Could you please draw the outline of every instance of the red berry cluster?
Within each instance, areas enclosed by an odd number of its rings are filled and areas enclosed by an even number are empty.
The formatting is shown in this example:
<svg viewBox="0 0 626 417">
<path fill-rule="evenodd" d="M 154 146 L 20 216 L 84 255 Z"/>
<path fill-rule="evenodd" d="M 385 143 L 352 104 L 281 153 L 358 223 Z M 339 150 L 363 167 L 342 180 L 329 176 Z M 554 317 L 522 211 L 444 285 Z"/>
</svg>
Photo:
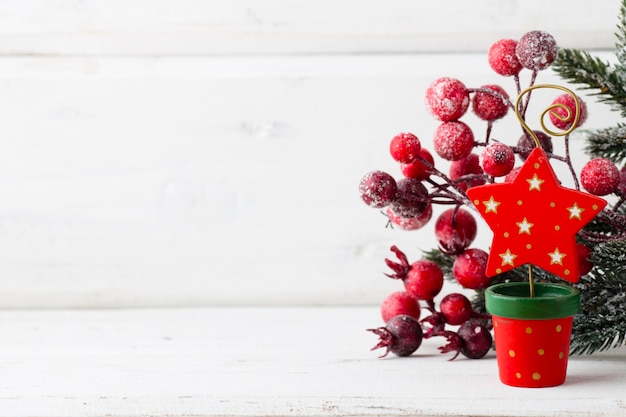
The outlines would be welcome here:
<svg viewBox="0 0 626 417">
<path fill-rule="evenodd" d="M 442 290 L 444 279 L 442 270 L 436 263 L 423 259 L 410 263 L 404 253 L 395 246 L 390 247 L 398 259 L 398 262 L 385 258 L 386 263 L 392 270 L 394 274 L 385 274 L 392 278 L 402 280 L 405 291 L 396 291 L 385 298 L 381 306 L 381 315 L 386 326 L 369 330 L 378 335 L 380 339 L 373 349 L 384 347 L 388 350 L 381 356 L 386 356 L 390 351 L 400 356 L 407 356 L 415 352 L 421 344 L 422 339 L 438 336 L 445 337 L 448 343 L 439 348 L 442 353 L 455 352 L 453 359 L 460 353 L 469 358 L 477 359 L 485 356 L 492 346 L 492 337 L 490 331 L 490 318 L 474 311 L 470 301 L 465 295 L 458 293 L 447 294 L 440 302 L 438 312 L 434 299 Z M 430 314 L 421 320 L 421 301 Z M 450 326 L 459 326 L 456 331 L 450 330 Z"/>
<path fill-rule="evenodd" d="M 488 255 L 484 250 L 470 247 L 477 233 L 477 224 L 471 213 L 462 206 L 474 208 L 465 193 L 468 188 L 487 183 L 512 181 L 520 168 L 516 166 L 516 157 L 523 163 L 535 146 L 535 139 L 553 160 L 564 162 L 569 166 L 576 188 L 580 187 L 569 156 L 568 132 L 583 124 L 587 116 L 586 105 L 580 97 L 562 93 L 553 101 L 548 116 L 553 126 L 564 131 L 566 151 L 565 156 L 553 155 L 552 137 L 540 130 L 533 130 L 534 138 L 523 129 L 516 144 L 508 145 L 491 137 L 493 124 L 513 110 L 524 120 L 530 93 L 516 109 L 505 89 L 495 84 L 487 84 L 477 88 L 469 88 L 460 80 L 450 77 L 441 77 L 432 82 L 425 91 L 424 104 L 428 112 L 440 122 L 432 137 L 432 152 L 426 149 L 415 134 L 404 132 L 392 137 L 389 147 L 390 155 L 399 165 L 402 178 L 396 179 L 387 172 L 378 170 L 367 173 L 359 182 L 360 197 L 368 206 L 384 210 L 390 224 L 404 230 L 416 230 L 424 227 L 433 217 L 433 204 L 452 206 L 436 218 L 435 233 L 441 252 L 454 257 L 452 274 L 463 288 L 478 290 L 486 288 L 491 282 L 485 274 Z M 388 276 L 403 280 L 405 290 L 391 294 L 382 302 L 383 320 L 389 325 L 396 316 L 408 317 L 417 321 L 420 317 L 420 300 L 431 314 L 419 323 L 422 337 L 443 336 L 449 340 L 442 350 L 460 352 L 469 357 L 482 357 L 468 347 L 467 337 L 480 334 L 481 346 L 487 344 L 488 322 L 482 317 L 477 318 L 466 298 L 458 293 L 444 298 L 437 312 L 433 299 L 442 289 L 443 273 L 436 263 L 423 259 L 409 264 L 404 253 L 392 246 L 400 262 L 385 261 L 395 273 Z M 513 78 L 518 98 L 523 96 L 519 75 L 524 69 L 531 72 L 529 88 L 534 85 L 538 72 L 547 69 L 557 57 L 557 43 L 550 34 L 542 31 L 530 31 L 518 39 L 502 39 L 492 44 L 487 53 L 488 64 L 500 76 Z M 585 190 L 594 195 L 603 196 L 613 193 L 623 195 L 626 191 L 626 168 L 620 172 L 613 162 L 604 158 L 594 158 L 580 170 L 580 183 Z M 470 110 L 487 125 L 485 141 L 477 141 L 471 127 L 461 119 Z M 375 348 L 388 347 L 388 351 L 394 351 L 396 324 L 385 330 L 369 329 L 385 338 Z M 581 274 L 587 274 L 593 266 L 588 258 L 590 251 L 588 247 L 579 244 L 579 259 Z M 437 167 L 433 153 L 450 164 L 446 174 Z M 456 332 L 450 332 L 445 325 L 461 326 Z M 463 329 L 466 323 L 468 328 L 466 337 Z M 411 320 L 404 318 L 401 327 Z"/>
</svg>

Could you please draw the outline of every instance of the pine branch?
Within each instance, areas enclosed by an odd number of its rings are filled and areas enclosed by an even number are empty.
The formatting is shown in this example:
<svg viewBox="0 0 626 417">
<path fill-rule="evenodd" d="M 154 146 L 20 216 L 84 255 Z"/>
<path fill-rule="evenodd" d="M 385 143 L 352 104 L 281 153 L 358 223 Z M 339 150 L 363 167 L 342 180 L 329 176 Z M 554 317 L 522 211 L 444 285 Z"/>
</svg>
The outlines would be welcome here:
<svg viewBox="0 0 626 417">
<path fill-rule="evenodd" d="M 575 49 L 561 48 L 559 52 L 558 56 L 552 66 L 555 72 L 562 78 L 574 84 L 579 84 L 584 85 L 583 89 L 594 90 L 598 90 L 591 95 L 597 95 L 599 101 L 608 103 L 613 106 L 614 110 L 621 112 L 622 116 L 626 116 L 626 92 L 623 88 L 625 72 L 622 68 L 612 68 L 610 64 L 590 55 L 588 52 Z"/>
<path fill-rule="evenodd" d="M 588 135 L 584 149 L 586 153 L 593 157 L 604 157 L 610 159 L 619 166 L 626 158 L 626 124 L 620 123 L 616 126 L 595 131 Z"/>
<path fill-rule="evenodd" d="M 592 257 L 595 266 L 591 273 L 582 277 L 580 282 L 577 286 L 581 292 L 581 312 L 575 316 L 574 321 L 571 346 L 572 354 L 590 354 L 600 351 L 621 346 L 626 340 L 626 322 L 623 316 L 626 309 L 626 239 L 598 245 L 593 248 Z"/>
<path fill-rule="evenodd" d="M 621 67 L 622 68 L 626 67 L 626 6 L 626 1 L 622 0 L 620 8 L 619 21 L 617 25 L 617 31 L 615 34 L 617 38 L 617 42 L 615 46 L 615 53 Z"/>
</svg>

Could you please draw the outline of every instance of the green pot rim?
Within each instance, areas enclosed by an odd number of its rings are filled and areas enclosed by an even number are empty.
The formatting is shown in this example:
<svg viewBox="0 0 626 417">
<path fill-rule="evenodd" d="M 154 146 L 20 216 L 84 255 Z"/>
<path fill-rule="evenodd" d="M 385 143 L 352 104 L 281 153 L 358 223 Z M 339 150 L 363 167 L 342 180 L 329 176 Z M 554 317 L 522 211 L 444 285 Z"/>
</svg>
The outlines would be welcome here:
<svg viewBox="0 0 626 417">
<path fill-rule="evenodd" d="M 534 297 L 530 297 L 530 286 L 528 282 L 509 282 L 490 286 L 485 292 L 485 303 L 487 311 L 492 315 L 507 318 L 526 319 L 533 320 L 552 319 L 573 316 L 579 311 L 580 293 L 576 288 L 566 285 L 554 283 L 534 283 Z"/>
</svg>

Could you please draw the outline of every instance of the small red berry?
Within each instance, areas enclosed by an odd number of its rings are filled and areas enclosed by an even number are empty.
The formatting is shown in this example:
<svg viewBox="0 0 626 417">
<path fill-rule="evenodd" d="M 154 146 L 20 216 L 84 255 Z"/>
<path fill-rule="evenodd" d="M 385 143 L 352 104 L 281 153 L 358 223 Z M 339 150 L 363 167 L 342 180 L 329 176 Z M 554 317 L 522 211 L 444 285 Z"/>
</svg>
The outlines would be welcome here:
<svg viewBox="0 0 626 417">
<path fill-rule="evenodd" d="M 390 154 L 395 161 L 402 163 L 409 163 L 415 160 L 420 154 L 421 144 L 417 136 L 411 133 L 400 133 L 392 138 L 390 145 Z"/>
<path fill-rule="evenodd" d="M 423 212 L 418 215 L 414 217 L 406 217 L 400 216 L 394 213 L 392 207 L 387 207 L 387 214 L 391 223 L 396 226 L 402 230 L 408 231 L 412 231 L 420 229 L 428 223 L 432 217 L 433 211 L 432 206 L 433 205 L 429 203 L 427 207 Z"/>
<path fill-rule="evenodd" d="M 442 123 L 438 126 L 434 134 L 433 142 L 435 151 L 440 157 L 446 160 L 453 161 L 459 160 L 468 156 L 472 151 L 474 144 L 474 136 L 470 127 L 462 121 L 450 121 Z"/>
<path fill-rule="evenodd" d="M 590 258 L 592 251 L 589 247 L 583 244 L 578 243 L 577 246 L 578 263 L 579 267 L 579 272 L 580 276 L 585 275 L 591 271 L 594 265 Z"/>
<path fill-rule="evenodd" d="M 518 42 L 516 48 L 516 55 L 521 65 L 526 68 L 532 70 L 543 70 L 550 66 L 556 58 L 558 50 L 556 41 L 549 33 L 542 31 L 532 31 L 523 35 Z"/>
<path fill-rule="evenodd" d="M 397 181 L 397 190 L 395 198 L 391 204 L 391 206 L 393 213 L 399 216 L 409 218 L 416 217 L 423 213 L 427 208 L 429 203 L 428 196 L 428 190 L 419 180 L 408 178 L 403 178 Z"/>
<path fill-rule="evenodd" d="M 617 189 L 620 181 L 620 172 L 614 163 L 610 160 L 606 158 L 598 157 L 587 162 L 583 167 L 581 171 L 580 178 L 583 188 L 591 194 L 602 196 L 612 193 Z"/>
<path fill-rule="evenodd" d="M 471 187 L 484 184 L 486 183 L 485 173 L 479 163 L 479 156 L 471 152 L 467 157 L 450 163 L 449 174 L 450 179 L 456 183 L 458 187 L 464 191 Z M 464 180 L 462 179 L 468 177 Z"/>
<path fill-rule="evenodd" d="M 427 179 L 431 175 L 431 170 L 428 164 L 430 164 L 430 166 L 434 166 L 434 159 L 431 153 L 425 148 L 421 148 L 419 157 L 413 161 L 405 164 L 401 164 L 400 168 L 402 173 L 405 177 L 410 178 L 421 180 Z"/>
<path fill-rule="evenodd" d="M 494 142 L 485 147 L 480 156 L 480 164 L 485 173 L 492 176 L 497 177 L 505 176 L 513 169 L 515 162 L 515 155 L 510 146 L 498 142 Z"/>
<path fill-rule="evenodd" d="M 511 76 L 519 74 L 519 73 L 523 67 L 519 62 L 515 53 L 517 41 L 513 39 L 501 39 L 490 46 L 488 53 L 488 60 L 489 64 L 494 71 L 500 75 L 505 76 Z"/>
<path fill-rule="evenodd" d="M 381 315 L 384 322 L 387 323 L 392 318 L 399 315 L 407 315 L 412 317 L 417 320 L 420 318 L 421 308 L 418 300 L 412 297 L 404 291 L 397 291 L 388 295 L 383 301 L 381 305 Z"/>
<path fill-rule="evenodd" d="M 472 111 L 481 119 L 487 121 L 492 121 L 503 118 L 507 113 L 509 108 L 508 103 L 509 96 L 503 88 L 497 85 L 486 85 L 481 87 L 481 89 L 493 91 L 495 93 L 491 93 L 479 91 L 475 93 L 472 102 Z"/>
<path fill-rule="evenodd" d="M 476 236 L 477 232 L 477 223 L 473 216 L 466 210 L 462 208 L 455 209 L 448 209 L 441 213 L 437 219 L 435 225 L 435 235 L 438 241 L 441 251 L 448 254 L 458 254 L 462 252 L 472 243 Z"/>
<path fill-rule="evenodd" d="M 457 333 L 463 340 L 461 352 L 464 356 L 470 359 L 479 359 L 485 356 L 493 346 L 493 338 L 488 328 L 480 321 L 476 319 L 470 319 L 462 324 L 458 329 Z"/>
<path fill-rule="evenodd" d="M 394 178 L 388 173 L 381 171 L 372 171 L 363 176 L 360 182 L 359 187 L 360 196 L 367 205 L 374 208 L 381 208 L 387 206 L 395 199 L 397 191 L 397 184 Z"/>
<path fill-rule="evenodd" d="M 528 134 L 524 134 L 518 139 L 517 146 L 518 150 L 518 154 L 521 160 L 525 161 L 533 150 L 535 149 L 536 145 L 533 139 Z M 553 149 L 553 145 L 551 137 L 541 131 L 537 130 L 533 130 L 533 132 L 539 141 L 542 149 L 547 153 L 552 153 Z"/>
<path fill-rule="evenodd" d="M 419 300 L 431 300 L 439 294 L 443 286 L 443 272 L 437 264 L 429 260 L 424 259 L 414 262 L 407 274 L 404 284 L 406 292 L 413 297 Z"/>
<path fill-rule="evenodd" d="M 423 332 L 420 323 L 412 317 L 405 315 L 400 315 L 389 320 L 384 327 L 373 329 L 366 329 L 379 336 L 379 341 L 371 350 L 382 348 L 386 348 L 386 352 L 379 357 L 381 358 L 387 356 L 390 351 L 399 357 L 409 356 L 415 352 L 421 344 L 423 337 Z"/>
<path fill-rule="evenodd" d="M 520 171 L 521 169 L 521 167 L 518 167 L 514 168 L 505 176 L 504 181 L 505 183 L 509 183 L 512 182 Z"/>
<path fill-rule="evenodd" d="M 447 77 L 443 77 L 436 80 L 430 84 L 425 93 L 425 105 L 429 112 L 437 119 L 443 121 L 450 121 L 457 120 L 465 114 L 469 106 L 470 102 L 469 94 L 464 84 L 457 79 Z"/>
<path fill-rule="evenodd" d="M 459 325 L 463 323 L 471 317 L 473 312 L 472 306 L 470 300 L 465 295 L 458 293 L 452 293 L 445 296 L 440 303 L 440 310 L 448 324 L 453 325 Z"/>
<path fill-rule="evenodd" d="M 581 126 L 586 120 L 587 116 L 587 110 L 585 102 L 580 97 L 576 96 L 576 99 L 569 94 L 562 94 L 555 99 L 552 104 L 554 107 L 549 113 L 550 120 L 558 129 L 567 130 L 572 126 L 577 114 L 576 109 L 576 101 L 578 101 L 579 113 L 579 117 L 576 126 L 577 127 Z"/>
<path fill-rule="evenodd" d="M 461 286 L 470 289 L 480 289 L 485 288 L 489 285 L 491 278 L 487 277 L 485 273 L 488 259 L 488 253 L 478 248 L 471 249 L 467 249 L 456 258 L 453 264 L 453 274 Z"/>
</svg>

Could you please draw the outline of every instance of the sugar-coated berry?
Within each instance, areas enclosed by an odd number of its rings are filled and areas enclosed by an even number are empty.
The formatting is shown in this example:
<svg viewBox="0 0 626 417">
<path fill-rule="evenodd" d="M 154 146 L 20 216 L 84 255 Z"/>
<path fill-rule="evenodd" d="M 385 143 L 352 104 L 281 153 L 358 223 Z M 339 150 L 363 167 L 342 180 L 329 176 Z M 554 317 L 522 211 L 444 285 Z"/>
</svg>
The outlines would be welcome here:
<svg viewBox="0 0 626 417">
<path fill-rule="evenodd" d="M 438 217 L 435 223 L 435 236 L 442 252 L 453 255 L 462 253 L 475 239 L 477 232 L 477 223 L 474 217 L 467 210 L 460 208 L 453 208 L 443 211 Z"/>
<path fill-rule="evenodd" d="M 425 211 L 429 203 L 428 196 L 428 190 L 419 180 L 408 178 L 403 178 L 397 181 L 397 190 L 395 198 L 391 203 L 391 208 L 396 215 L 409 218 L 418 216 Z"/>
<path fill-rule="evenodd" d="M 395 199 L 397 191 L 397 184 L 394 178 L 389 174 L 383 171 L 376 170 L 368 173 L 363 176 L 359 184 L 359 190 L 361 198 L 368 206 L 375 208 L 382 208 L 387 206 Z"/>
<path fill-rule="evenodd" d="M 472 359 L 479 359 L 485 356 L 493 346 L 493 338 L 487 326 L 479 320 L 475 319 L 470 319 L 462 324 L 457 331 L 457 333 L 463 340 L 461 352 L 465 357 Z"/>
<path fill-rule="evenodd" d="M 521 65 L 525 68 L 532 70 L 543 70 L 550 66 L 557 57 L 558 49 L 555 39 L 548 33 L 544 31 L 530 31 L 523 35 L 518 42 L 516 48 L 516 55 Z"/>
<path fill-rule="evenodd" d="M 485 173 L 480 165 L 478 154 L 470 153 L 466 158 L 451 162 L 449 169 L 449 176 L 451 180 L 455 182 L 458 187 L 464 191 L 473 186 L 482 185 L 486 183 Z M 466 180 L 462 180 L 465 176 Z"/>
<path fill-rule="evenodd" d="M 371 350 L 382 348 L 386 349 L 385 353 L 380 356 L 381 358 L 387 356 L 390 351 L 399 357 L 409 356 L 417 350 L 421 344 L 423 337 L 423 332 L 420 323 L 412 317 L 407 315 L 402 315 L 391 318 L 384 327 L 373 329 L 366 329 L 379 336 L 379 341 Z"/>
<path fill-rule="evenodd" d="M 524 133 L 526 134 L 521 135 L 517 142 L 518 154 L 519 158 L 523 161 L 525 161 L 533 150 L 535 149 L 536 145 L 534 141 L 530 136 L 531 135 Z M 533 132 L 539 141 L 542 149 L 547 153 L 552 153 L 553 149 L 553 145 L 551 137 L 541 131 L 537 130 L 533 130 Z"/>
<path fill-rule="evenodd" d="M 417 136 L 411 133 L 400 133 L 392 138 L 390 142 L 390 154 L 395 161 L 402 163 L 409 163 L 415 160 L 420 155 L 421 145 L 420 141 Z"/>
<path fill-rule="evenodd" d="M 449 161 L 454 161 L 462 159 L 468 156 L 472 151 L 474 144 L 474 136 L 470 127 L 462 121 L 450 121 L 441 123 L 437 128 L 434 134 L 433 141 L 435 152 L 442 158 Z"/>
<path fill-rule="evenodd" d="M 406 217 L 400 216 L 394 213 L 392 207 L 387 207 L 387 214 L 391 223 L 399 228 L 399 229 L 407 231 L 412 231 L 420 229 L 426 225 L 430 220 L 432 218 L 433 212 L 432 204 L 429 203 L 426 208 L 423 212 L 414 217 Z"/>
<path fill-rule="evenodd" d="M 404 291 L 397 291 L 388 295 L 381 304 L 381 315 L 384 322 L 387 323 L 392 318 L 399 315 L 407 315 L 412 317 L 417 320 L 420 318 L 421 310 L 419 302 Z"/>
<path fill-rule="evenodd" d="M 614 163 L 607 158 L 597 157 L 587 162 L 583 167 L 581 171 L 580 178 L 581 184 L 586 191 L 597 196 L 603 196 L 614 192 L 618 187 L 620 180 L 620 172 Z"/>
<path fill-rule="evenodd" d="M 587 115 L 587 108 L 585 102 L 580 97 L 576 96 L 576 100 L 571 94 L 562 94 L 555 99 L 552 104 L 554 107 L 549 113 L 550 120 L 558 129 L 567 130 L 572 126 L 577 114 L 576 109 L 576 101 L 578 102 L 579 112 L 578 120 L 576 126 L 577 127 L 581 126 L 586 121 Z"/>
<path fill-rule="evenodd" d="M 488 90 L 494 92 L 494 93 L 479 91 L 475 93 L 472 99 L 472 111 L 481 119 L 487 121 L 492 121 L 503 118 L 507 114 L 509 107 L 508 95 L 504 89 L 497 85 L 490 84 L 481 87 L 482 90 Z"/>
<path fill-rule="evenodd" d="M 520 171 L 521 169 L 521 167 L 515 167 L 505 176 L 504 181 L 505 183 L 509 183 L 512 182 Z"/>
<path fill-rule="evenodd" d="M 471 249 L 467 249 L 456 258 L 453 264 L 453 275 L 462 287 L 469 289 L 481 289 L 486 288 L 492 279 L 486 276 L 486 269 L 488 258 L 488 253 L 479 248 L 473 248 Z"/>
<path fill-rule="evenodd" d="M 522 68 L 523 68 L 519 61 L 515 52 L 516 51 L 517 41 L 513 39 L 502 39 L 492 44 L 488 51 L 488 60 L 489 64 L 494 71 L 500 75 L 505 76 L 511 76 L 519 74 Z"/>
<path fill-rule="evenodd" d="M 486 146 L 480 155 L 480 164 L 485 173 L 492 176 L 497 177 L 505 176 L 513 169 L 515 162 L 515 155 L 511 147 L 499 142 L 493 142 Z"/>
<path fill-rule="evenodd" d="M 443 273 L 440 267 L 435 263 L 429 260 L 423 259 L 415 262 L 411 265 L 406 277 L 403 281 L 406 292 L 411 296 L 419 300 L 431 300 L 439 294 L 443 286 Z"/>
<path fill-rule="evenodd" d="M 450 293 L 443 298 L 440 303 L 440 310 L 444 317 L 446 322 L 451 325 L 459 325 L 465 322 L 472 316 L 473 312 L 472 306 L 470 300 L 465 295 L 458 293 Z"/>
<path fill-rule="evenodd" d="M 435 163 L 434 159 L 432 155 L 427 149 L 422 147 L 420 151 L 419 157 L 413 161 L 405 164 L 401 164 L 400 168 L 402 173 L 405 177 L 410 178 L 421 180 L 427 179 L 431 173 L 431 169 L 429 165 L 433 167 Z"/>
<path fill-rule="evenodd" d="M 425 93 L 425 104 L 428 111 L 437 119 L 443 121 L 450 121 L 457 120 L 465 114 L 469 106 L 470 102 L 469 92 L 464 84 L 457 79 L 448 77 L 443 77 L 436 80 L 429 85 Z"/>
<path fill-rule="evenodd" d="M 579 271 L 579 275 L 582 276 L 588 274 L 592 269 L 594 265 L 590 258 L 592 251 L 589 247 L 581 243 L 577 243 L 577 251 Z"/>
</svg>

